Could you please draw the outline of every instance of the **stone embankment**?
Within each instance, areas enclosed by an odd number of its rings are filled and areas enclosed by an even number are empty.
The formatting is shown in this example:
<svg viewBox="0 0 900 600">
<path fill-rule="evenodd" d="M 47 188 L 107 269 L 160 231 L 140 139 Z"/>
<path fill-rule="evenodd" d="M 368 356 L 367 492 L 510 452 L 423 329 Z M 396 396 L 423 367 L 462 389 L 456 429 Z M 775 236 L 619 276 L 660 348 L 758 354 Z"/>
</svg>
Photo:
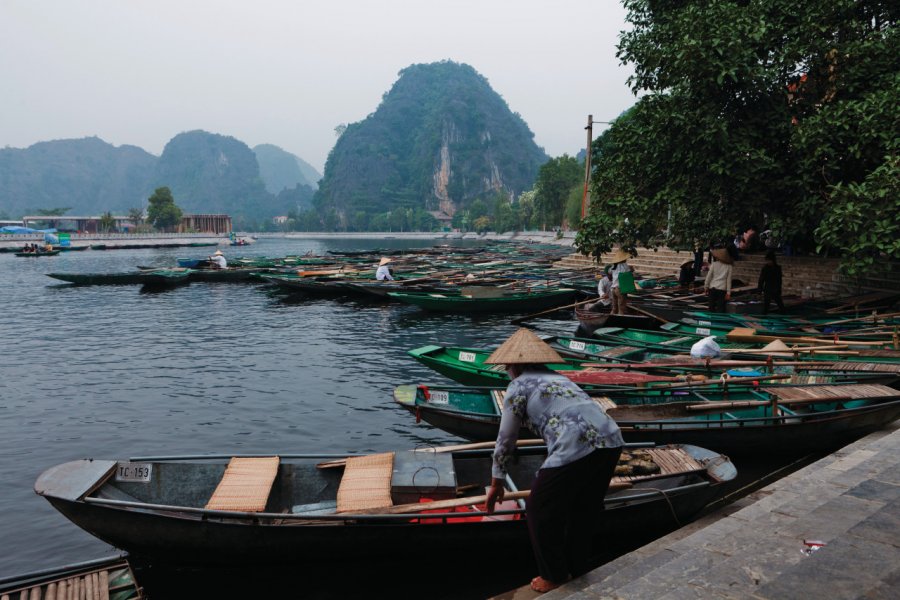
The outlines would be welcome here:
<svg viewBox="0 0 900 600">
<path fill-rule="evenodd" d="M 857 280 L 845 277 L 838 271 L 839 259 L 799 256 L 777 256 L 778 263 L 782 266 L 784 294 L 808 295 L 814 298 L 826 298 L 852 295 L 868 291 L 898 292 L 900 288 L 900 264 L 891 264 L 887 272 L 880 277 L 871 277 Z M 639 274 L 650 277 L 677 276 L 680 266 L 684 261 L 694 259 L 691 252 L 681 252 L 666 248 L 654 249 L 639 249 L 637 256 L 628 261 Z M 747 285 L 756 285 L 764 260 L 764 253 L 743 254 L 735 263 L 733 277 Z M 574 254 L 560 261 L 558 265 L 573 268 L 597 267 L 592 258 Z M 601 265 L 607 263 L 612 253 L 602 255 Z"/>
<path fill-rule="evenodd" d="M 71 246 L 105 245 L 111 247 L 125 245 L 146 246 L 151 247 L 161 244 L 167 244 L 214 243 L 224 245 L 229 245 L 229 237 L 225 235 L 219 235 L 211 233 L 161 233 L 139 234 L 93 234 L 85 233 L 81 234 L 73 233 L 70 237 Z M 35 243 L 40 245 L 44 243 L 44 233 L 36 234 L 0 234 L 0 248 L 17 248 L 28 243 Z"/>
<path fill-rule="evenodd" d="M 745 598 L 778 600 L 787 598 L 876 599 L 896 598 L 900 583 L 900 421 L 883 430 L 872 434 L 753 493 L 726 507 L 541 596 L 541 600 L 620 600 L 629 599 Z M 527 586 L 497 597 L 503 600 L 529 600 L 538 597 Z"/>
</svg>

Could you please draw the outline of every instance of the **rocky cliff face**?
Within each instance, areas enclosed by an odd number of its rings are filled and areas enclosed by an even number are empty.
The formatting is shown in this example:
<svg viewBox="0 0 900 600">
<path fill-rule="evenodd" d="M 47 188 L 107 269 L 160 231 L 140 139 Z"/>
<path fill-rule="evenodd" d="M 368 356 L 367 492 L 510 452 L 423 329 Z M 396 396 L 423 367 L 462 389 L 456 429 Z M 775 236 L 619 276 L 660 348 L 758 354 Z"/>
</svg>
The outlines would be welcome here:
<svg viewBox="0 0 900 600">
<path fill-rule="evenodd" d="M 403 208 L 419 208 L 452 214 L 474 200 L 499 193 L 515 194 L 531 186 L 539 168 L 547 158 L 524 122 L 471 66 L 450 62 L 414 65 L 404 69 L 375 112 L 363 121 L 349 125 L 330 154 L 315 202 L 320 211 L 335 210 L 344 216 L 361 212 L 372 214 Z"/>
</svg>

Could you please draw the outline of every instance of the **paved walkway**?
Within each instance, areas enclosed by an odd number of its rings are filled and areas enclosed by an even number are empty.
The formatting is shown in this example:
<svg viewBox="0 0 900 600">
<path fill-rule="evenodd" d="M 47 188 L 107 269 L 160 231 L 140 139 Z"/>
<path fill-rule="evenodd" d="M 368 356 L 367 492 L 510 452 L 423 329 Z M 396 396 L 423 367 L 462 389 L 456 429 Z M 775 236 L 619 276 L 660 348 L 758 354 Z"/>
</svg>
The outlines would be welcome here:
<svg viewBox="0 0 900 600">
<path fill-rule="evenodd" d="M 900 420 L 887 429 L 874 433 L 744 498 L 723 510 L 651 543 L 543 596 L 541 600 L 656 599 L 732 598 L 779 599 L 793 598 L 864 599 L 900 599 Z M 524 588 L 502 596 L 511 599 L 534 598 L 534 594 Z M 804 540 L 821 540 L 827 545 L 807 554 Z"/>
</svg>

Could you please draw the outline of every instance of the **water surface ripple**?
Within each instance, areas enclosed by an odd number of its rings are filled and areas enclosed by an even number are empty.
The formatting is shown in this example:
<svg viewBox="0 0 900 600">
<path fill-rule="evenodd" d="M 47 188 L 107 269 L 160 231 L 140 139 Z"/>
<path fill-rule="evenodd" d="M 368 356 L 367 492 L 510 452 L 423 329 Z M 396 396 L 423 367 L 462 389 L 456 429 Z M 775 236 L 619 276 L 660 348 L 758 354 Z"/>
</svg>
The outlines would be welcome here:
<svg viewBox="0 0 900 600">
<path fill-rule="evenodd" d="M 477 346 L 493 346 L 514 330 L 507 317 L 439 316 L 391 303 L 285 297 L 265 286 L 197 283 L 161 293 L 142 293 L 138 287 L 77 287 L 57 284 L 46 272 L 111 272 L 129 270 L 138 265 L 173 265 L 176 257 L 208 255 L 209 248 L 207 249 L 88 251 L 36 259 L 0 254 L 0 323 L 4 349 L 0 358 L 0 534 L 6 551 L 0 554 L 0 577 L 115 553 L 113 549 L 69 523 L 31 490 L 38 473 L 55 464 L 86 457 L 113 458 L 153 454 L 268 452 L 272 453 L 374 451 L 456 441 L 452 436 L 420 424 L 392 403 L 391 391 L 397 384 L 413 382 L 449 383 L 405 355 L 408 349 L 431 343 Z M 279 255 L 385 246 L 386 242 L 265 240 L 248 248 L 226 249 L 226 255 Z M 572 322 L 540 321 L 545 327 L 572 330 Z M 390 240 L 392 247 L 419 247 L 424 243 Z"/>
</svg>

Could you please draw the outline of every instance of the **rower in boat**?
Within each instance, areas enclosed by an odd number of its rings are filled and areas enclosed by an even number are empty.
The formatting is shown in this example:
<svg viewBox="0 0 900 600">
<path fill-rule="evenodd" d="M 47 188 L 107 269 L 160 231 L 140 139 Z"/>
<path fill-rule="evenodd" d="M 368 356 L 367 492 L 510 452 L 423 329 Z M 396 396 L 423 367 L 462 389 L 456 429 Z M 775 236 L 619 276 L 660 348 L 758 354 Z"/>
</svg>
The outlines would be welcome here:
<svg viewBox="0 0 900 600">
<path fill-rule="evenodd" d="M 210 262 L 212 267 L 218 269 L 227 269 L 227 261 L 224 256 L 223 252 L 221 250 L 217 250 L 213 255 L 208 258 Z"/>
<path fill-rule="evenodd" d="M 387 266 L 391 261 L 391 259 L 386 257 L 382 257 L 379 263 L 379 265 L 376 271 L 376 280 L 381 281 L 393 281 L 394 279 L 391 274 L 390 268 Z"/>
<path fill-rule="evenodd" d="M 612 289 L 612 282 L 611 265 L 607 265 L 604 270 L 598 283 L 597 289 L 599 298 L 597 302 L 586 306 L 587 309 L 598 312 L 608 312 L 612 303 L 611 297 Z"/>
<path fill-rule="evenodd" d="M 524 425 L 539 433 L 547 444 L 548 454 L 533 483 L 527 502 L 528 525 L 539 573 L 531 582 L 532 589 L 540 593 L 554 589 L 573 576 L 587 572 L 591 532 L 599 515 L 595 501 L 605 496 L 624 443 L 619 427 L 596 403 L 573 383 L 544 364 L 562 362 L 561 357 L 530 330 L 521 328 L 488 358 L 487 363 L 504 365 L 512 381 L 507 388 L 493 463 L 491 484 L 487 497 L 487 510 L 491 514 L 497 501 L 503 501 L 509 459 L 515 450 L 520 428 Z"/>
</svg>

